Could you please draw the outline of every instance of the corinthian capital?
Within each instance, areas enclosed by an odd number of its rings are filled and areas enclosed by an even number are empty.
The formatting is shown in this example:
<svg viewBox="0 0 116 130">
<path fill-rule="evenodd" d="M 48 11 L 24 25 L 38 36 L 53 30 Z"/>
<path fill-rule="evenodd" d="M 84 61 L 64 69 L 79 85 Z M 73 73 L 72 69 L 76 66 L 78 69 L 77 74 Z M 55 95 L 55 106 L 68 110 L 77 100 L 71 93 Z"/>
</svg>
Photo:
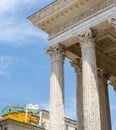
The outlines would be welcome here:
<svg viewBox="0 0 116 130">
<path fill-rule="evenodd" d="M 62 61 L 64 61 L 65 55 L 65 47 L 62 45 L 59 44 L 54 47 L 51 47 L 51 46 L 47 49 L 45 49 L 46 54 L 49 54 L 51 56 L 51 60 L 54 61 L 59 61 L 57 60 Z"/>
<path fill-rule="evenodd" d="M 84 32 L 84 33 L 77 36 L 80 42 L 80 43 L 89 41 L 93 41 L 95 37 L 97 32 L 96 31 L 96 30 L 89 29 Z"/>
<path fill-rule="evenodd" d="M 71 62 L 70 62 L 73 67 L 75 68 L 75 72 L 78 73 L 82 72 L 82 62 L 81 58 L 76 58 L 76 59 Z"/>
<path fill-rule="evenodd" d="M 94 47 L 94 44 L 93 44 L 95 40 L 95 35 L 96 37 L 97 31 L 95 30 L 89 29 L 82 34 L 77 36 L 79 40 L 80 44 L 82 48 L 90 47 Z M 86 43 L 87 43 L 87 44 L 86 45 Z"/>
<path fill-rule="evenodd" d="M 115 27 L 115 32 L 116 30 L 116 17 L 111 17 L 113 18 L 109 18 L 108 21 L 110 24 L 113 24 L 111 25 Z"/>
<path fill-rule="evenodd" d="M 104 80 L 102 79 L 108 80 L 109 78 L 109 74 L 102 69 L 100 68 L 98 68 L 97 72 L 98 70 L 98 78 Z"/>
</svg>

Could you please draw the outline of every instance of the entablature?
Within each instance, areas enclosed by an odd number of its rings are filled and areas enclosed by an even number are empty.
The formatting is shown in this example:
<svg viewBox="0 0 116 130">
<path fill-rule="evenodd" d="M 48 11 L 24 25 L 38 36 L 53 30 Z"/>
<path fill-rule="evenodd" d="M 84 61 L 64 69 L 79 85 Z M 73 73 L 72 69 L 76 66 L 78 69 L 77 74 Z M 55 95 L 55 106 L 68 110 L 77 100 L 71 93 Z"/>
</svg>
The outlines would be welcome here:
<svg viewBox="0 0 116 130">
<path fill-rule="evenodd" d="M 60 16 L 59 17 L 55 23 L 55 21 L 50 23 L 49 24 L 50 30 L 48 27 L 49 38 L 52 39 L 55 37 L 56 37 L 61 34 L 71 29 L 88 20 L 95 17 L 103 12 L 104 12 L 111 8 L 116 6 L 116 3 L 112 0 L 108 1 L 110 0 L 104 1 L 104 0 L 102 1 L 93 1 L 93 2 L 91 1 L 87 3 L 87 1 L 84 5 L 83 3 L 83 6 L 79 6 L 78 3 L 76 6 L 76 4 L 71 8 L 69 9 L 67 14 Z M 98 21 L 99 21 L 99 19 L 95 20 Z M 78 8 L 76 8 L 77 6 L 78 5 Z M 47 27 L 46 25 L 45 29 Z"/>
<path fill-rule="evenodd" d="M 32 21 L 32 22 L 34 25 L 48 33 L 49 33 L 49 37 L 50 39 L 54 39 L 54 37 L 56 37 L 61 34 L 73 28 L 87 20 L 92 18 L 97 15 L 103 12 L 104 11 L 116 6 L 116 0 L 80 0 L 56 0 L 55 2 L 38 12 L 28 18 Z"/>
<path fill-rule="evenodd" d="M 43 30 L 49 34 L 49 46 L 54 46 L 60 43 L 66 47 L 66 57 L 70 59 L 74 59 L 77 57 L 81 57 L 81 51 L 79 43 L 78 35 L 83 34 L 87 29 L 91 28 L 97 31 L 96 42 L 96 48 L 97 66 L 101 68 L 104 68 L 107 72 L 116 77 L 116 69 L 115 71 L 116 63 L 116 30 L 115 32 L 116 26 L 116 0 L 57 0 L 57 1 L 53 3 L 44 9 L 29 17 L 29 18 L 35 26 Z"/>
<path fill-rule="evenodd" d="M 69 5 L 73 3 L 78 0 L 57 0 L 55 1 L 46 7 L 42 9 L 34 14 L 28 17 L 32 22 L 35 26 L 37 26 L 42 29 L 43 25 L 42 22 L 44 22 L 44 24 L 47 24 L 50 19 L 54 19 L 52 18 L 55 14 L 56 18 L 57 18 L 59 11 L 64 10 L 66 8 L 68 7 L 66 6 L 71 6 Z"/>
</svg>

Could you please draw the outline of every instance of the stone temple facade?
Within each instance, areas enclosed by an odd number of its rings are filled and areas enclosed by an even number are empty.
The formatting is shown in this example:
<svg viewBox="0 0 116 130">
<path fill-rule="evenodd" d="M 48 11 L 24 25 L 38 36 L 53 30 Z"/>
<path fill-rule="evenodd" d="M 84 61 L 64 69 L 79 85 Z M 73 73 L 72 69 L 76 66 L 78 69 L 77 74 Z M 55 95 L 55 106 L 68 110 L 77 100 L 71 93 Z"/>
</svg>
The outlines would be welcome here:
<svg viewBox="0 0 116 130">
<path fill-rule="evenodd" d="M 116 91 L 116 0 L 56 0 L 56 1 L 29 17 L 29 20 L 31 20 L 34 26 L 43 30 L 49 34 L 49 46 L 46 52 L 51 58 L 51 65 L 50 88 L 50 123 L 49 130 L 64 130 L 64 66 L 63 66 L 65 57 L 66 58 L 70 59 L 73 68 L 74 66 L 77 85 L 77 97 L 76 95 L 78 126 L 78 130 L 111 130 L 111 123 L 109 103 L 108 88 L 107 81 L 109 80 L 112 84 Z"/>
</svg>

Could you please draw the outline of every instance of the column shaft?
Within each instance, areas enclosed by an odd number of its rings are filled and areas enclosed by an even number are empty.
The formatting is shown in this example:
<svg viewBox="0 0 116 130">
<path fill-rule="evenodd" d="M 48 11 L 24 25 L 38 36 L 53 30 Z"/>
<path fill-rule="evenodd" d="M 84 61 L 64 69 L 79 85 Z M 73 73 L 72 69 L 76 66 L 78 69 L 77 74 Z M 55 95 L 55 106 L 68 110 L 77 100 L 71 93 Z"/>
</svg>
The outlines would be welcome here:
<svg viewBox="0 0 116 130">
<path fill-rule="evenodd" d="M 51 56 L 51 69 L 50 86 L 50 119 L 49 130 L 64 130 L 64 69 L 63 65 L 64 61 L 64 51 L 62 46 L 59 45 L 54 48 L 47 49 L 47 53 Z"/>
<path fill-rule="evenodd" d="M 82 101 L 83 97 L 82 80 L 82 63 L 80 58 L 79 58 L 75 59 L 75 60 L 71 62 L 71 65 L 75 68 L 76 78 L 76 110 L 77 122 L 77 126 L 78 130 L 83 130 L 83 99 Z"/>
<path fill-rule="evenodd" d="M 101 130 L 109 130 L 113 129 L 111 127 L 111 120 L 110 113 L 109 98 L 108 90 L 107 81 L 107 77 L 108 77 L 107 73 L 104 72 L 103 69 L 98 69 L 98 77 L 99 91 L 100 105 L 101 122 Z"/>
<path fill-rule="evenodd" d="M 84 129 L 82 130 L 101 130 L 100 121 L 100 111 L 99 100 L 98 85 L 97 72 L 96 63 L 95 46 L 94 40 L 93 38 L 93 34 L 91 30 L 88 30 L 84 35 L 80 36 L 79 36 L 81 44 L 82 52 L 82 74 L 83 82 L 82 80 L 83 90 L 83 108 L 84 112 L 83 113 L 84 117 L 83 121 Z"/>
<path fill-rule="evenodd" d="M 76 108 L 78 121 L 77 122 L 77 126 L 78 130 L 83 130 L 83 102 L 82 98 L 83 100 L 83 95 L 82 82 L 82 72 L 78 73 L 77 74 L 77 86 L 76 90 L 77 88 L 76 93 L 77 91 L 76 96 L 76 101 L 77 103 Z"/>
</svg>

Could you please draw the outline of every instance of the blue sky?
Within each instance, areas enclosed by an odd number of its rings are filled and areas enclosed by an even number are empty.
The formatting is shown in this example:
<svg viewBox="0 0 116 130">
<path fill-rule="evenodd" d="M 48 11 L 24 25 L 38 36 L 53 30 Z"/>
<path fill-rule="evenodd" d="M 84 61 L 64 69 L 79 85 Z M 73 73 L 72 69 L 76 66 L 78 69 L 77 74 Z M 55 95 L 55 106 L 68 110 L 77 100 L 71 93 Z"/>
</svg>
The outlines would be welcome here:
<svg viewBox="0 0 116 130">
<path fill-rule="evenodd" d="M 44 53 L 43 49 L 48 47 L 48 35 L 42 31 L 33 26 L 27 18 L 30 15 L 54 1 L 55 0 L 23 0 L 25 1 L 19 0 L 1 0 L 0 5 L 0 90 L 0 111 L 5 108 L 9 104 L 17 105 L 21 106 L 30 103 L 39 104 L 40 108 L 49 110 L 49 89 L 50 67 L 50 57 Z M 65 116 L 75 119 L 75 95 L 76 86 L 74 69 L 70 65 L 68 60 L 65 60 Z M 116 98 L 115 94 L 111 86 L 109 86 L 109 92 L 110 98 L 111 110 L 113 129 L 114 130 L 116 129 L 116 101 L 115 103 Z"/>
</svg>

